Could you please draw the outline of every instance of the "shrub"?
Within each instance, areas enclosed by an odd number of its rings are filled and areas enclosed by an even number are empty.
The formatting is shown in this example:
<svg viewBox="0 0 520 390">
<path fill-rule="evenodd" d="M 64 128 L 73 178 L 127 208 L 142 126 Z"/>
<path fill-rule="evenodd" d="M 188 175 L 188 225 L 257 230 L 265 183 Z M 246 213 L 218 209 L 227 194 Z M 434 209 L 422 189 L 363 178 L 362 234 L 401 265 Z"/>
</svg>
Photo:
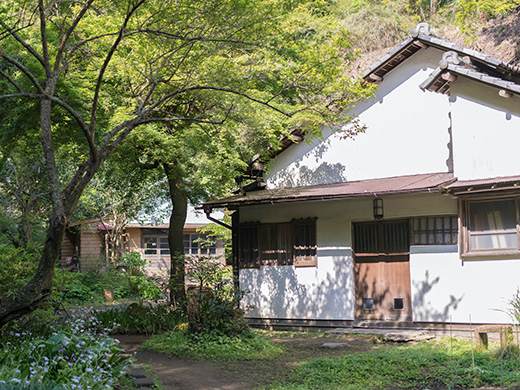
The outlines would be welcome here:
<svg viewBox="0 0 520 390">
<path fill-rule="evenodd" d="M 141 302 L 139 303 L 133 303 L 126 307 L 121 307 L 111 308 L 106 310 L 94 311 L 93 315 L 102 323 L 104 327 L 109 329 L 114 333 L 153 333 L 165 330 L 171 330 L 183 320 L 182 315 L 170 306 L 165 304 L 154 305 Z"/>
<path fill-rule="evenodd" d="M 10 245 L 5 245 L 0 245 L 0 295 L 16 291 L 25 285 L 25 284 L 34 274 L 36 270 L 38 256 L 35 251 L 14 248 Z"/>
<path fill-rule="evenodd" d="M 235 294 L 231 270 L 211 257 L 188 258 L 188 277 L 198 281 L 198 287 L 188 293 L 188 301 L 187 312 L 189 324 L 189 331 L 193 333 L 209 333 L 216 332 L 223 335 L 231 336 L 248 334 L 250 330 L 244 316 L 244 312 L 240 306 L 240 300 L 243 295 L 242 291 Z"/>
<path fill-rule="evenodd" d="M 131 275 L 140 275 L 144 273 L 144 268 L 147 264 L 147 260 L 143 258 L 139 252 L 126 252 L 124 256 L 120 260 L 120 264 L 125 268 L 127 273 Z"/>
</svg>

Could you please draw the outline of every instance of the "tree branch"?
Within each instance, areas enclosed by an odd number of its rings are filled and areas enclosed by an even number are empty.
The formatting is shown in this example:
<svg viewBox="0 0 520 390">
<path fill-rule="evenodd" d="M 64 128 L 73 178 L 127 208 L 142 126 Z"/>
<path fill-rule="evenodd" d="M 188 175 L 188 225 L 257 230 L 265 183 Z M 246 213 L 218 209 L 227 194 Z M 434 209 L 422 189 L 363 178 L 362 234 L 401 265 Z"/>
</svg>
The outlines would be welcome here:
<svg viewBox="0 0 520 390">
<path fill-rule="evenodd" d="M 85 136 L 89 147 L 90 154 L 93 159 L 98 157 L 97 153 L 98 153 L 93 136 L 89 131 L 88 128 L 81 115 L 73 108 L 70 105 L 59 98 L 54 96 L 48 96 L 44 94 L 36 94 L 26 93 L 22 91 L 20 92 L 22 93 L 5 95 L 0 95 L 0 99 L 15 98 L 22 98 L 35 99 L 40 100 L 46 98 L 57 104 L 66 110 L 76 122 Z"/>
<path fill-rule="evenodd" d="M 45 11 L 44 7 L 43 0 L 39 0 L 38 5 L 40 24 L 41 44 L 42 42 L 43 58 L 44 62 L 43 65 L 46 73 L 46 77 L 50 79 L 51 69 L 49 59 L 47 36 L 46 26 Z"/>
<path fill-rule="evenodd" d="M 44 91 L 42 87 L 34 75 L 24 66 L 19 62 L 13 58 L 9 56 L 0 48 L 0 57 L 4 58 L 7 61 L 15 66 L 23 72 L 30 80 L 36 88 L 40 94 L 44 94 Z"/>
<path fill-rule="evenodd" d="M 0 75 L 4 77 L 10 83 L 21 93 L 25 93 L 24 92 L 20 85 L 13 80 L 9 75 L 0 69 Z"/>
<path fill-rule="evenodd" d="M 256 103 L 263 105 L 285 116 L 290 117 L 301 110 L 296 111 L 291 113 L 288 113 L 274 106 L 268 102 L 263 101 L 255 98 L 243 92 L 238 91 L 234 89 L 221 87 L 211 86 L 193 86 L 179 89 L 166 95 L 153 104 L 149 109 L 150 112 L 159 106 L 177 95 L 188 92 L 198 90 L 212 90 L 216 91 L 229 93 L 237 95 L 245 98 Z"/>
<path fill-rule="evenodd" d="M 4 21 L 1 17 L 0 20 L 0 25 L 6 29 L 9 35 L 13 36 L 26 50 L 30 53 L 45 67 L 45 63 L 43 58 L 37 53 L 35 49 L 34 49 L 19 36 L 16 32 L 16 30 L 11 29 Z"/>
<path fill-rule="evenodd" d="M 119 31 L 118 35 L 115 41 L 106 56 L 103 64 L 99 72 L 93 99 L 90 122 L 89 130 L 92 134 L 94 131 L 96 120 L 96 115 L 99 97 L 101 86 L 105 72 L 119 44 L 122 40 L 124 36 L 124 32 L 126 27 L 130 20 L 133 14 L 146 0 L 138 0 L 132 7 L 128 12 Z"/>
<path fill-rule="evenodd" d="M 257 47 L 260 45 L 251 42 L 247 42 L 239 40 L 207 38 L 202 36 L 192 37 L 187 37 L 175 34 L 160 30 L 144 29 L 137 29 L 136 31 L 155 35 L 162 36 L 188 42 L 200 42 L 223 43 L 228 43 L 246 46 Z"/>
<path fill-rule="evenodd" d="M 90 7 L 94 0 L 88 0 L 83 7 L 76 17 L 73 21 L 66 33 L 62 36 L 60 44 L 58 48 L 58 52 L 55 60 L 54 71 L 57 71 L 62 59 L 65 46 L 69 38 L 74 31 L 77 26 L 84 16 L 87 11 Z"/>
</svg>

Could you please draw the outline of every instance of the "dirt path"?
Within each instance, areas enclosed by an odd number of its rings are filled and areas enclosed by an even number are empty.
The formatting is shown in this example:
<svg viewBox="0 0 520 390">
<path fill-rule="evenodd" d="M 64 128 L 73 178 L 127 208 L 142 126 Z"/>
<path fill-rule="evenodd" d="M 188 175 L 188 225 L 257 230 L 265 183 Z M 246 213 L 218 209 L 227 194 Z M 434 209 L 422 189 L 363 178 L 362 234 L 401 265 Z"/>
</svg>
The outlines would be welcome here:
<svg viewBox="0 0 520 390">
<path fill-rule="evenodd" d="M 191 361 L 173 356 L 171 358 L 164 354 L 147 351 L 140 349 L 141 344 L 150 336 L 136 335 L 119 335 L 116 337 L 120 342 L 120 347 L 130 354 L 134 354 L 136 362 L 138 363 L 151 365 L 154 374 L 163 385 L 165 390 L 239 390 L 255 388 L 254 384 L 245 382 L 241 376 L 227 370 L 219 369 L 210 363 Z"/>
<path fill-rule="evenodd" d="M 266 386 L 289 379 L 298 365 L 307 360 L 316 357 L 331 357 L 348 353 L 354 353 L 374 348 L 372 337 L 354 335 L 344 335 L 321 337 L 298 337 L 294 335 L 285 337 L 271 336 L 271 340 L 284 348 L 284 354 L 276 358 L 269 360 L 242 361 L 213 363 L 201 362 L 153 352 L 142 350 L 140 345 L 150 336 L 136 335 L 119 335 L 115 337 L 120 341 L 120 345 L 127 353 L 134 354 L 137 363 L 151 365 L 154 374 L 164 386 L 165 390 L 173 389 L 192 390 L 242 390 L 253 389 L 259 386 Z M 321 347 L 324 342 L 340 342 L 345 345 L 339 349 L 329 349 Z"/>
</svg>

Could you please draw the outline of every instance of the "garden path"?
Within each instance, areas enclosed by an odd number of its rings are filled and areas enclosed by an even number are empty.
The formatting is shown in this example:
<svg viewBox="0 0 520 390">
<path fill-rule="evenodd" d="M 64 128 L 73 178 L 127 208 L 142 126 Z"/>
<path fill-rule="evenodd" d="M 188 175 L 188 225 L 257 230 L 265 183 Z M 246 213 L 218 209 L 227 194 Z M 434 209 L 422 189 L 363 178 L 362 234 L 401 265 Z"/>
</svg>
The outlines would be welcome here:
<svg viewBox="0 0 520 390">
<path fill-rule="evenodd" d="M 204 362 L 198 362 L 173 356 L 169 358 L 167 355 L 144 350 L 140 348 L 142 344 L 150 336 L 138 335 L 117 335 L 116 337 L 120 342 L 120 347 L 130 354 L 134 355 L 136 363 L 150 365 L 153 371 L 153 375 L 157 377 L 159 381 L 164 387 L 165 390 L 242 390 L 254 388 L 254 384 L 244 382 L 243 378 L 236 376 L 229 372 L 218 369 L 210 363 Z"/>
</svg>

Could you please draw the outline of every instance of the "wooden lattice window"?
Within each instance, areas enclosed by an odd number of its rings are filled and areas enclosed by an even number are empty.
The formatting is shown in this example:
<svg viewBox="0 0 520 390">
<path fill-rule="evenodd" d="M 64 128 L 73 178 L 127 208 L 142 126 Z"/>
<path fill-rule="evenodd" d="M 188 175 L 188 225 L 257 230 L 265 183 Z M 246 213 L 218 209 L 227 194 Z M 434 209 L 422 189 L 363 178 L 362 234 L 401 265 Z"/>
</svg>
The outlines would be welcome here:
<svg viewBox="0 0 520 390">
<path fill-rule="evenodd" d="M 458 238 L 458 216 L 429 216 L 427 217 L 421 217 L 413 218 L 411 223 L 412 233 L 412 245 L 456 245 Z"/>
<path fill-rule="evenodd" d="M 316 218 L 308 218 L 310 219 L 293 220 L 294 238 L 294 266 L 317 266 L 317 251 L 316 228 Z"/>
<path fill-rule="evenodd" d="M 409 249 L 409 224 L 407 220 L 404 221 L 387 221 L 359 223 L 354 224 L 354 251 L 357 253 L 401 252 L 407 252 Z"/>
<path fill-rule="evenodd" d="M 259 257 L 258 234 L 258 224 L 246 224 L 240 226 L 239 232 L 239 236 L 238 255 L 240 263 L 240 268 L 255 268 L 260 266 Z"/>
<path fill-rule="evenodd" d="M 315 218 L 302 219 L 284 223 L 270 223 L 266 224 L 254 223 L 241 224 L 239 229 L 238 248 L 238 255 L 241 268 L 256 268 L 262 265 L 270 266 L 277 265 L 312 266 L 317 265 L 316 222 Z"/>
</svg>

